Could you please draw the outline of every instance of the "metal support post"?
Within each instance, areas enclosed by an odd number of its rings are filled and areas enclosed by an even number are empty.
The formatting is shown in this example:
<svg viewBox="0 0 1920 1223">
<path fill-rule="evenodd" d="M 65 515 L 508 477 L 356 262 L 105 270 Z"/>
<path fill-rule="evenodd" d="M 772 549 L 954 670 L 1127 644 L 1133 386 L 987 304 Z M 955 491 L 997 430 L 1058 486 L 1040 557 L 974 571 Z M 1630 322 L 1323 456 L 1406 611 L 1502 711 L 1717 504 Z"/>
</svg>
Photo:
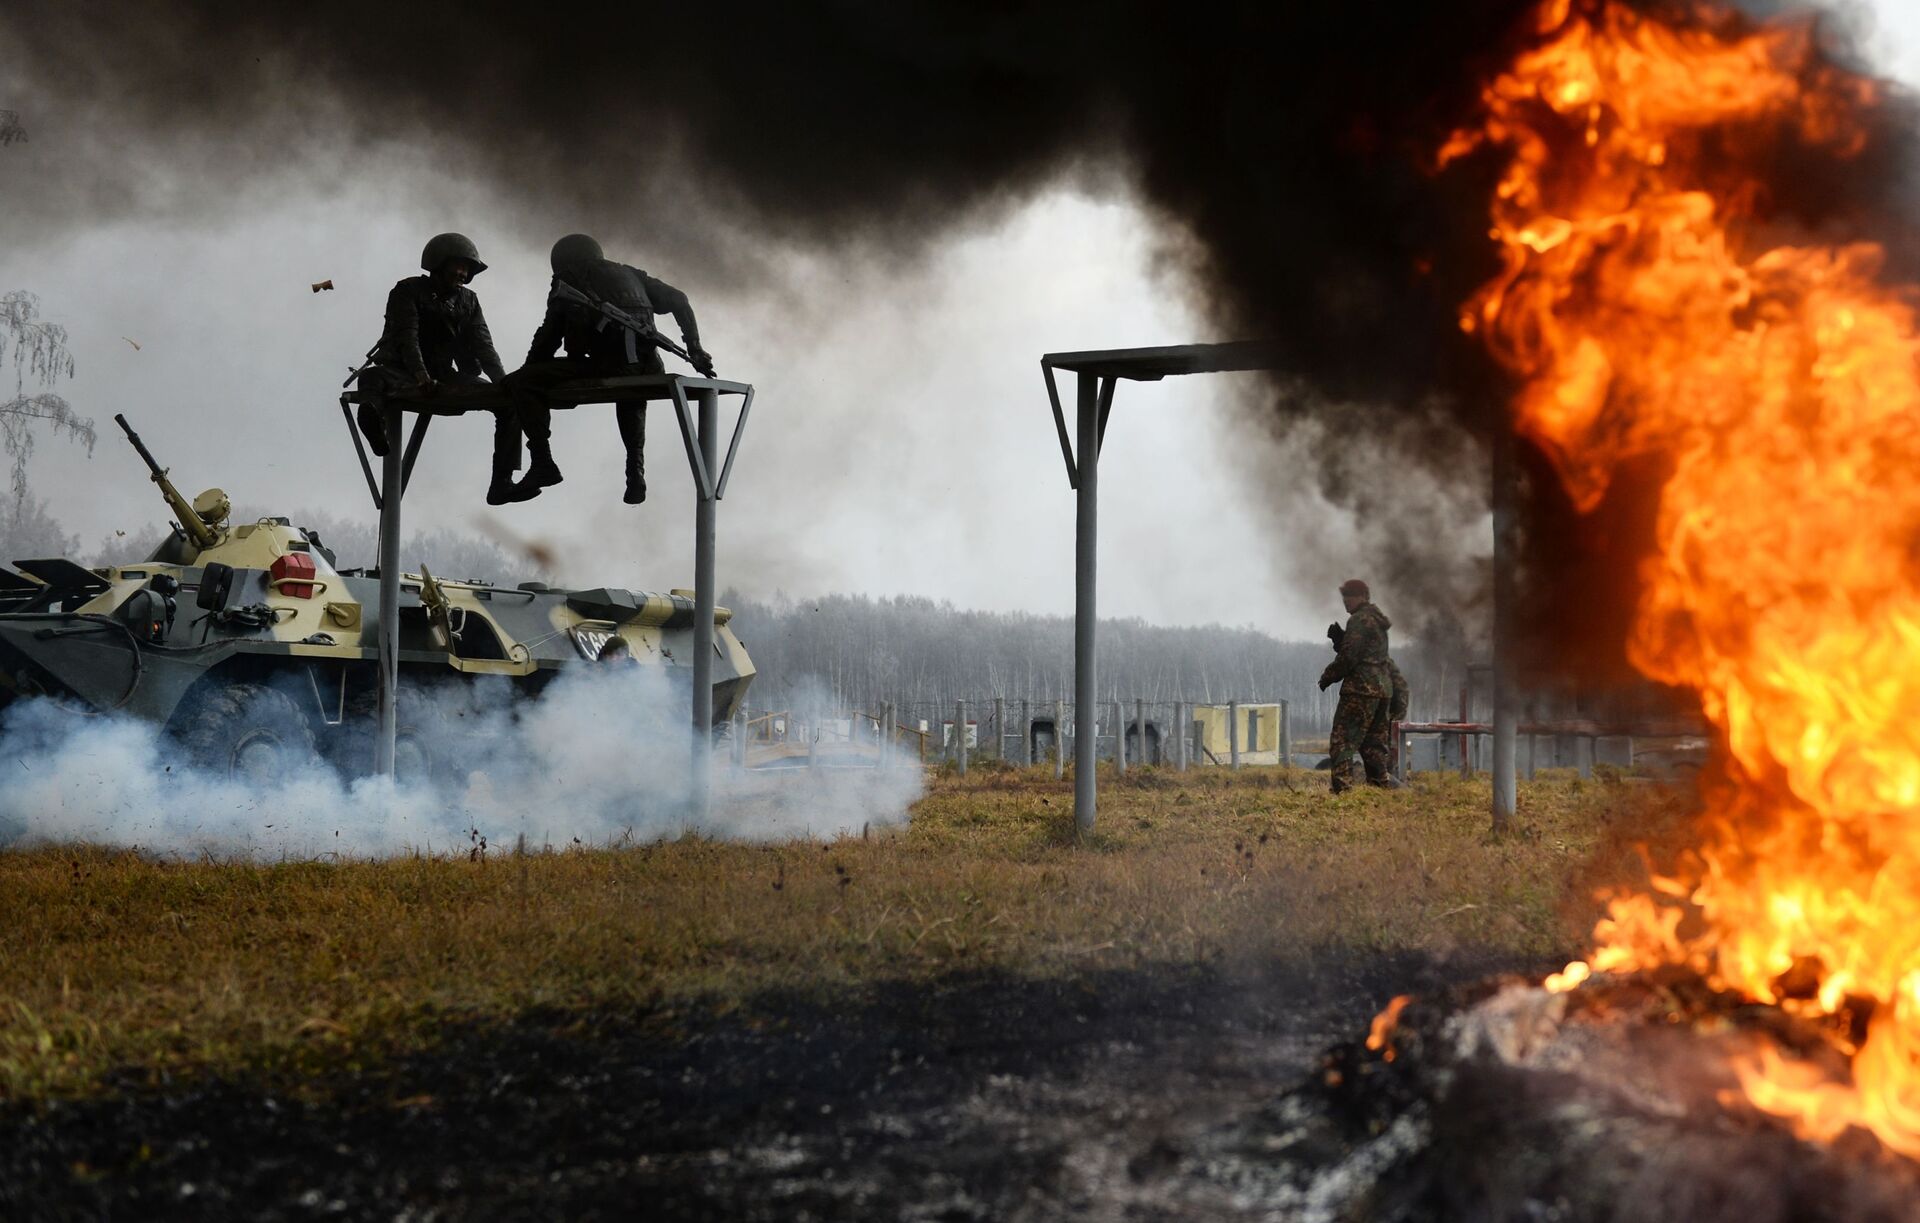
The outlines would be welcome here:
<svg viewBox="0 0 1920 1223">
<path fill-rule="evenodd" d="M 1126 727 L 1125 722 L 1124 705 L 1120 700 L 1114 700 L 1113 705 L 1114 758 L 1117 774 L 1124 775 L 1127 770 L 1127 756 L 1125 738 Z"/>
<path fill-rule="evenodd" d="M 1279 703 L 1279 718 L 1278 737 L 1280 761 L 1283 767 L 1292 768 L 1292 753 L 1290 719 L 1290 702 L 1283 698 Z"/>
<path fill-rule="evenodd" d="M 1473 772 L 1474 736 L 1468 733 L 1463 733 L 1458 736 L 1460 775 L 1463 779 L 1471 779 Z M 1471 699 L 1471 679 L 1461 690 L 1459 721 L 1464 724 L 1470 721 Z"/>
<path fill-rule="evenodd" d="M 1228 741 L 1230 757 L 1230 767 L 1236 771 L 1240 768 L 1240 746 L 1238 701 L 1230 701 L 1228 705 Z"/>
<path fill-rule="evenodd" d="M 1005 718 L 1005 702 L 1003 697 L 994 697 L 995 759 L 1004 763 L 1007 757 L 1005 750 L 1007 735 L 1007 728 Z"/>
<path fill-rule="evenodd" d="M 1136 698 L 1136 715 L 1135 719 L 1139 738 L 1138 763 L 1143 766 L 1155 763 L 1149 743 L 1148 726 L 1146 715 L 1146 704 L 1142 698 Z"/>
<path fill-rule="evenodd" d="M 1190 751 L 1190 718 L 1186 717 L 1187 703 L 1176 701 L 1174 707 L 1172 729 L 1174 733 L 1176 770 L 1183 773 L 1188 770 Z"/>
<path fill-rule="evenodd" d="M 1517 808 L 1515 754 L 1518 719 L 1514 701 L 1511 649 L 1513 626 L 1514 477 L 1512 440 L 1502 428 L 1494 441 L 1492 506 L 1493 512 L 1493 624 L 1492 663 L 1493 713 L 1492 774 L 1492 823 L 1495 831 L 1504 830 L 1514 818 Z"/>
<path fill-rule="evenodd" d="M 1054 747 L 1053 754 L 1054 776 L 1056 781 L 1064 779 L 1066 745 L 1064 713 L 1064 702 L 1057 699 L 1053 703 Z M 1078 795 L 1078 784 L 1076 780 L 1076 802 Z"/>
<path fill-rule="evenodd" d="M 705 471 L 696 474 L 695 611 L 691 646 L 693 658 L 691 817 L 696 824 L 704 827 L 709 821 L 711 806 L 710 771 L 713 713 L 713 681 L 717 491 L 702 475 L 718 471 L 717 392 L 709 387 L 694 390 L 697 407 L 696 443 Z"/>
<path fill-rule="evenodd" d="M 966 740 L 966 701 L 956 701 L 955 714 L 955 749 L 958 775 L 966 777 L 968 766 L 968 752 Z"/>
<path fill-rule="evenodd" d="M 376 731 L 374 774 L 393 778 L 396 766 L 399 597 L 402 576 L 400 568 L 401 509 L 403 500 L 402 409 L 389 400 L 384 409 L 387 446 L 383 460 L 379 552 L 380 577 L 378 639 L 380 689 L 378 695 L 379 724 Z"/>
<path fill-rule="evenodd" d="M 1023 760 L 1025 766 L 1030 767 L 1035 763 L 1034 754 L 1034 746 L 1032 730 L 1031 701 L 1024 698 L 1021 702 L 1021 733 Z"/>
<path fill-rule="evenodd" d="M 1079 724 L 1097 709 L 1096 635 L 1097 506 L 1100 430 L 1097 378 L 1084 372 L 1077 376 L 1077 448 L 1075 670 L 1075 822 L 1080 835 L 1091 833 L 1096 821 L 1096 737 Z"/>
</svg>

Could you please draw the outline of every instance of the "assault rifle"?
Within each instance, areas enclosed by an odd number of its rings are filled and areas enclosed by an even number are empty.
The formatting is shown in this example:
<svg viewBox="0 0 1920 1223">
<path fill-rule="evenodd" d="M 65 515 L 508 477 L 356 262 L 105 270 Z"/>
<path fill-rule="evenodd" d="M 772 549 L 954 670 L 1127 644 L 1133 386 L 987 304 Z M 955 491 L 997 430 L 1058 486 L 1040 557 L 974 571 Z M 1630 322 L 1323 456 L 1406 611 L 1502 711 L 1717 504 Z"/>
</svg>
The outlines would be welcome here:
<svg viewBox="0 0 1920 1223">
<path fill-rule="evenodd" d="M 610 325 L 622 328 L 633 338 L 653 345 L 678 357 L 704 374 L 711 375 L 708 371 L 701 369 L 687 350 L 660 333 L 649 320 L 639 319 L 625 311 L 570 284 L 555 276 L 550 292 L 551 297 L 584 307 L 601 317 L 601 330 Z"/>
</svg>

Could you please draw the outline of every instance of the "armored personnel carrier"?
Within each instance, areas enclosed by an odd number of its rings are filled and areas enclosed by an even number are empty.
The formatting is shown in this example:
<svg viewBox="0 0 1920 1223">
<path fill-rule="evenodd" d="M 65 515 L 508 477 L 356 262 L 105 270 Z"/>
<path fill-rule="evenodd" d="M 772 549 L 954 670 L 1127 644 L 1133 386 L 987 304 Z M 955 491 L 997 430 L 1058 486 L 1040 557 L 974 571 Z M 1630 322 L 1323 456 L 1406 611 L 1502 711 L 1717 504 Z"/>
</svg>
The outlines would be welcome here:
<svg viewBox="0 0 1920 1223">
<path fill-rule="evenodd" d="M 14 561 L 17 574 L 0 568 L 0 706 L 36 695 L 83 714 L 120 713 L 165 726 L 194 765 L 220 774 L 249 776 L 282 768 L 289 757 L 319 755 L 351 775 L 371 770 L 378 691 L 378 572 L 336 568 L 334 556 L 314 534 L 279 516 L 234 523 L 227 493 L 210 488 L 188 503 L 122 417 L 115 417 L 152 472 L 176 519 L 171 536 L 143 561 L 92 568 L 61 558 Z M 424 568 L 403 576 L 399 613 L 397 773 L 427 780 L 459 771 L 487 747 L 440 724 L 536 693 L 566 667 L 595 664 L 617 638 L 634 665 L 664 668 L 679 693 L 691 692 L 693 599 L 684 592 L 657 594 L 610 588 L 567 590 L 437 578 Z M 715 611 L 714 725 L 729 723 L 755 672 L 746 651 L 729 626 L 730 611 Z"/>
</svg>

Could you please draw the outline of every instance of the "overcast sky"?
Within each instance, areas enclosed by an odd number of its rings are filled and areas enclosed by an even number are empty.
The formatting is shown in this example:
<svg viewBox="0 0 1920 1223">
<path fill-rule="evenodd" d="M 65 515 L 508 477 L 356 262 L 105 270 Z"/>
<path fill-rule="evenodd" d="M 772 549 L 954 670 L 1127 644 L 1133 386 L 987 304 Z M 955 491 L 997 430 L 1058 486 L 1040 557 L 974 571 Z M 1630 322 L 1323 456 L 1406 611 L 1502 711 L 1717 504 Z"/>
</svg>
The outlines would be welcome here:
<svg viewBox="0 0 1920 1223">
<path fill-rule="evenodd" d="M 920 594 L 975 608 L 1070 612 L 1073 594 L 1073 508 L 1037 364 L 1044 351 L 1215 340 L 1173 282 L 1155 274 L 1155 255 L 1171 240 L 1127 201 L 1060 186 L 956 236 L 914 267 L 816 252 L 768 260 L 750 285 L 640 246 L 608 252 L 689 291 L 722 375 L 754 383 L 759 392 L 720 522 L 720 582 L 754 592 Z M 225 206 L 183 217 L 6 233 L 7 175 L 66 149 L 99 151 L 101 116 L 25 113 L 33 146 L 0 151 L 0 290 L 29 288 L 70 332 L 78 374 L 60 389 L 103 430 L 92 459 L 63 442 L 43 442 L 32 467 L 33 488 L 85 543 L 161 520 L 162 507 L 110 418 L 125 411 L 189 495 L 217 483 L 242 504 L 373 514 L 334 398 L 345 372 L 377 337 L 387 288 L 414 271 L 424 238 L 446 228 L 470 234 L 491 266 L 475 283 L 508 369 L 520 363 L 544 298 L 547 246 L 574 222 L 513 206 L 423 149 L 390 148 L 361 159 L 334 149 L 296 180 L 262 183 L 237 171 Z M 1314 636 L 1338 608 L 1333 591 L 1300 584 L 1300 539 L 1343 540 L 1352 524 L 1274 491 L 1303 481 L 1246 417 L 1255 390 L 1244 378 L 1214 377 L 1122 386 L 1102 463 L 1101 612 L 1167 623 L 1254 623 L 1283 635 Z M 489 425 L 480 419 L 437 422 L 408 498 L 409 524 L 539 538 L 559 550 L 564 580 L 662 589 L 691 584 L 691 483 L 669 410 L 650 412 L 649 504 L 623 507 L 619 450 L 609 409 L 556 413 L 555 450 L 568 482 L 532 503 L 493 511 L 483 504 Z M 1920 79 L 1920 7 L 1885 0 L 1873 46 L 1906 79 Z M 1369 559 L 1353 554 L 1344 571 L 1365 576 Z M 311 293 L 309 283 L 331 278 L 335 292 Z"/>
</svg>

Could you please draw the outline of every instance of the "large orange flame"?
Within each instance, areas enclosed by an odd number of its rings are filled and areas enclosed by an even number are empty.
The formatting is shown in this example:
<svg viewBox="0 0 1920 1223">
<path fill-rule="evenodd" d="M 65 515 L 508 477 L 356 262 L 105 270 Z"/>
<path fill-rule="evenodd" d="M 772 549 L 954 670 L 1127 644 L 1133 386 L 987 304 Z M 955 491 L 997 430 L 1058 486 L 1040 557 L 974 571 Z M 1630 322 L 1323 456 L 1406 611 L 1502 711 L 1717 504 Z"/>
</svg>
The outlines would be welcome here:
<svg viewBox="0 0 1920 1223">
<path fill-rule="evenodd" d="M 1448 142 L 1441 162 L 1484 147 L 1504 158 L 1491 216 L 1504 270 L 1464 308 L 1461 320 L 1519 380 L 1514 425 L 1548 453 L 1578 507 L 1595 508 L 1623 462 L 1658 455 L 1671 467 L 1658 506 L 1655 555 L 1643 564 L 1630 660 L 1649 677 L 1693 688 L 1726 742 L 1731 783 L 1708 795 L 1699 848 L 1680 878 L 1614 901 L 1589 966 L 1600 971 L 1688 963 L 1722 986 L 1808 1015 L 1872 1017 L 1856 1050 L 1843 1023 L 1829 1025 L 1852 1062 L 1852 1082 L 1831 1082 L 1805 1065 L 1766 1055 L 1738 1068 L 1749 1099 L 1822 1139 L 1859 1124 L 1905 1155 L 1920 1157 L 1920 365 L 1913 290 L 1881 281 L 1882 249 L 1869 242 L 1817 245 L 1760 216 L 1766 188 L 1753 151 L 1786 138 L 1845 159 L 1861 150 L 1878 87 L 1823 60 L 1806 25 L 1751 27 L 1705 9 L 1658 19 L 1613 0 L 1550 0 L 1535 12 L 1537 38 L 1484 88 L 1478 121 Z M 1585 964 L 1549 982 L 1570 989 L 1587 973 Z"/>
</svg>

